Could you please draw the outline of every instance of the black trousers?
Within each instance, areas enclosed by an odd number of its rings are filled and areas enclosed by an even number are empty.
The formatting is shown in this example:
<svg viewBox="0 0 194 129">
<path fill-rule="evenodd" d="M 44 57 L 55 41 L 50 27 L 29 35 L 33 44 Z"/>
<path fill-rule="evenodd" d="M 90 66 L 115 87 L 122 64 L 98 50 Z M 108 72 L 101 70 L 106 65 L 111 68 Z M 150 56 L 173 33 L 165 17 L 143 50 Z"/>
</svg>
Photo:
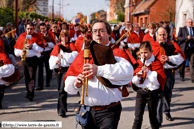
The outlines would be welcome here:
<svg viewBox="0 0 194 129">
<path fill-rule="evenodd" d="M 158 94 L 157 90 L 155 91 L 145 91 L 142 89 L 138 89 L 137 91 L 136 100 L 135 113 L 135 117 L 132 129 L 141 129 L 141 127 L 143 119 L 144 110 L 146 105 L 146 103 L 148 103 L 148 107 L 149 115 L 150 122 L 152 129 L 156 129 L 160 128 L 158 126 L 158 122 L 156 117 L 157 109 L 158 98 Z"/>
<path fill-rule="evenodd" d="M 67 92 L 65 92 L 64 88 L 63 79 L 65 75 L 67 70 L 68 70 L 68 67 L 64 67 L 64 69 L 62 66 L 60 73 L 59 75 L 58 73 L 58 69 L 54 69 L 57 80 L 58 90 L 59 94 L 58 99 L 57 111 L 59 112 L 63 112 L 67 111 Z"/>
<path fill-rule="evenodd" d="M 165 69 L 166 81 L 164 89 L 164 92 L 158 95 L 159 97 L 158 105 L 157 110 L 157 118 L 159 123 L 162 123 L 163 121 L 163 111 L 165 114 L 169 114 L 170 112 L 170 106 L 172 94 L 173 86 L 174 88 L 175 78 L 175 72 L 170 69 Z"/>
<path fill-rule="evenodd" d="M 138 58 L 136 54 L 136 53 L 139 49 L 140 48 L 135 48 L 135 50 L 130 50 L 132 51 L 132 55 L 136 61 Z"/>
<path fill-rule="evenodd" d="M 2 106 L 2 102 L 4 95 L 4 85 L 0 85 L 0 109 Z"/>
<path fill-rule="evenodd" d="M 90 120 L 91 120 L 89 125 L 84 127 L 83 125 L 82 128 L 83 129 L 117 129 L 118 123 L 120 119 L 120 116 L 122 108 L 121 104 L 115 106 L 114 107 L 102 110 L 91 110 L 89 116 Z"/>
<path fill-rule="evenodd" d="M 38 68 L 39 66 L 38 75 L 38 86 L 41 88 L 43 88 L 44 81 L 43 70 L 43 64 L 45 64 L 46 74 L 46 84 L 50 84 L 50 81 L 52 77 L 52 71 L 54 70 L 50 70 L 49 66 L 49 62 L 50 54 L 52 50 L 48 51 L 45 51 L 42 53 L 40 58 L 39 59 Z"/>
<path fill-rule="evenodd" d="M 191 48 L 187 49 L 185 55 L 187 60 L 188 58 L 189 60 L 189 64 L 190 72 L 190 76 L 191 80 L 194 80 L 194 48 L 190 49 Z M 185 65 L 182 65 L 179 69 L 179 73 L 181 78 L 184 78 L 185 76 Z"/>
<path fill-rule="evenodd" d="M 36 72 L 37 66 L 39 59 L 35 56 L 33 57 L 26 58 L 26 61 L 22 62 L 22 68 L 24 76 L 27 93 L 27 97 L 28 96 L 34 97 L 34 95 L 35 82 Z"/>
</svg>

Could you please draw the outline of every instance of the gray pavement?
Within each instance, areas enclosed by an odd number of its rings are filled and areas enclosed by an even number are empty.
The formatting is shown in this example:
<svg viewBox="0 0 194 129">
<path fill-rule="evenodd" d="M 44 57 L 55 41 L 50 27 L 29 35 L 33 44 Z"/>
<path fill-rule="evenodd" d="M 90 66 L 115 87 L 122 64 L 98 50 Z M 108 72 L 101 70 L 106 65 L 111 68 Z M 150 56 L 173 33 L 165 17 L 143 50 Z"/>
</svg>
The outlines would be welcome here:
<svg viewBox="0 0 194 129">
<path fill-rule="evenodd" d="M 40 91 L 35 91 L 35 99 L 31 102 L 25 98 L 26 92 L 24 82 L 24 77 L 15 85 L 11 87 L 5 91 L 5 95 L 3 101 L 3 109 L 0 110 L 0 122 L 5 121 L 52 121 L 50 122 L 61 121 L 62 123 L 62 129 L 76 129 L 76 125 L 75 114 L 73 110 L 80 98 L 78 95 L 68 95 L 68 110 L 66 118 L 58 117 L 56 108 L 57 106 L 57 101 L 58 95 L 55 77 L 53 73 L 53 78 L 52 78 L 50 87 L 44 87 L 44 90 Z M 171 122 L 166 120 L 164 114 L 164 119 L 161 129 L 194 129 L 194 84 L 190 82 L 189 76 L 188 69 L 186 72 L 186 80 L 180 83 L 178 73 L 176 72 L 176 83 L 174 87 L 171 108 L 172 109 L 171 114 L 174 119 L 175 120 Z M 135 97 L 136 93 L 129 86 L 130 95 L 122 101 L 122 105 L 123 109 L 119 123 L 118 129 L 131 129 L 133 122 L 134 118 L 135 102 Z M 146 106 L 146 111 L 145 111 L 143 120 L 142 129 L 151 129 L 149 121 L 148 111 Z M 82 129 L 81 128 L 78 124 L 78 129 Z"/>
</svg>

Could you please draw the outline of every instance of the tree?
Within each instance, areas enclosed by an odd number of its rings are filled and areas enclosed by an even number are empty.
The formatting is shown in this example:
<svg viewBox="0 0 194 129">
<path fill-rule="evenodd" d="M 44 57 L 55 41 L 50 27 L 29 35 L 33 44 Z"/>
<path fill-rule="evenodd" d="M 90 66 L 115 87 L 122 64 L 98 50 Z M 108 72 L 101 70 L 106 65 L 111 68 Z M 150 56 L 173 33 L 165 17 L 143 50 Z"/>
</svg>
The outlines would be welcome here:
<svg viewBox="0 0 194 129">
<path fill-rule="evenodd" d="M 124 21 L 125 14 L 123 13 L 119 13 L 117 19 L 117 21 L 125 22 Z"/>
<path fill-rule="evenodd" d="M 29 12 L 30 7 L 32 10 L 37 9 L 35 6 L 35 3 L 38 1 L 36 0 L 18 0 L 19 10 L 20 11 L 24 11 Z M 2 0 L 1 3 L 2 8 L 3 7 L 10 8 L 15 8 L 15 0 Z"/>
<path fill-rule="evenodd" d="M 125 1 L 126 0 L 104 0 L 107 2 L 113 2 L 114 4 L 115 11 L 114 12 L 118 15 L 120 13 L 125 13 L 125 7 L 124 9 Z"/>
<path fill-rule="evenodd" d="M 176 5 L 175 2 L 176 4 L 175 0 L 169 0 L 165 3 L 169 3 L 166 5 L 166 10 L 162 10 L 160 14 L 164 19 L 166 21 L 174 22 L 175 20 L 175 10 L 176 12 L 175 7 Z"/>
</svg>

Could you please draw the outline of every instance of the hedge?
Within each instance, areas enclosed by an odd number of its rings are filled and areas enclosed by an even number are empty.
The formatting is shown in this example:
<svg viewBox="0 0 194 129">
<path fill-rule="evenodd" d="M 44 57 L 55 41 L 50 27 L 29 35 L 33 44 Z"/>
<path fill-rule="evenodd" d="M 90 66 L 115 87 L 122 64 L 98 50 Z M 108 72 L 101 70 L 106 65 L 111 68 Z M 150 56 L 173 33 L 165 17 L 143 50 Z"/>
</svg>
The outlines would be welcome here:
<svg viewBox="0 0 194 129">
<path fill-rule="evenodd" d="M 0 8 L 0 20 L 1 18 L 0 22 L 0 26 L 1 26 L 5 27 L 7 23 L 7 22 L 11 22 L 14 26 L 15 22 L 15 11 L 11 10 L 13 9 L 7 8 Z M 53 19 L 49 18 L 46 16 L 41 15 L 34 12 L 18 12 L 18 18 L 26 18 L 31 19 L 31 21 L 35 19 L 39 19 L 43 20 L 46 19 L 51 20 Z M 55 18 L 54 21 L 58 21 L 58 18 Z"/>
</svg>

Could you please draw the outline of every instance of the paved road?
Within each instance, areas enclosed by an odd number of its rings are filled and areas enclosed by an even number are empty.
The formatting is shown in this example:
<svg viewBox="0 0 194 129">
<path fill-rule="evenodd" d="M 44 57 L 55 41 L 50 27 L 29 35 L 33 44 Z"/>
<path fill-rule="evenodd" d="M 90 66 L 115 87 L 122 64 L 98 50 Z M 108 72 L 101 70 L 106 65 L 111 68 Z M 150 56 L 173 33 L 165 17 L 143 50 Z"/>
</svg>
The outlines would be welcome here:
<svg viewBox="0 0 194 129">
<path fill-rule="evenodd" d="M 44 87 L 44 90 L 35 92 L 35 97 L 33 102 L 29 102 L 29 100 L 25 98 L 26 92 L 23 78 L 15 85 L 11 87 L 5 91 L 5 95 L 3 101 L 3 109 L 0 110 L 0 122 L 3 121 L 50 121 L 54 122 L 57 121 L 61 121 L 63 129 L 75 129 L 76 127 L 75 112 L 74 114 L 73 110 L 80 98 L 78 95 L 68 95 L 68 109 L 67 116 L 64 118 L 59 117 L 56 110 L 58 93 L 57 94 L 56 79 L 54 75 L 53 76 L 50 87 Z M 186 81 L 180 82 L 176 71 L 176 83 L 174 87 L 171 107 L 172 111 L 171 114 L 175 120 L 171 122 L 167 121 L 164 114 L 164 121 L 161 128 L 166 129 L 194 129 L 194 84 L 190 82 L 189 76 L 189 72 L 187 69 L 186 76 Z M 121 120 L 120 118 L 118 129 L 131 129 L 133 122 L 134 118 L 135 102 L 135 97 L 136 93 L 130 88 L 128 88 L 130 92 L 130 96 L 126 98 L 122 101 L 123 110 L 121 114 Z M 146 107 L 146 111 L 144 114 L 142 129 L 151 129 L 149 122 L 148 112 Z M 77 129 L 81 129 L 80 125 Z"/>
</svg>

